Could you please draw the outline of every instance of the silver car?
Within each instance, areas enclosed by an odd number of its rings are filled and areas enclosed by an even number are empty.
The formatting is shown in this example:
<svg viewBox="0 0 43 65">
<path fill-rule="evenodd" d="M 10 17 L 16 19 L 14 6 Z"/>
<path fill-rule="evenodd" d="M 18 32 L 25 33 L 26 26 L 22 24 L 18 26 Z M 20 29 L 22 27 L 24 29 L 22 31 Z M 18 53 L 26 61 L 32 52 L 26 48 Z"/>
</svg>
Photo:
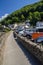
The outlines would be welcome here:
<svg viewBox="0 0 43 65">
<path fill-rule="evenodd" d="M 31 39 L 32 34 L 35 30 L 32 28 L 30 29 L 25 29 L 24 34 L 25 32 L 25 36 Z"/>
<path fill-rule="evenodd" d="M 43 42 L 43 36 L 36 39 L 37 44 L 38 43 L 39 43 Z"/>
</svg>

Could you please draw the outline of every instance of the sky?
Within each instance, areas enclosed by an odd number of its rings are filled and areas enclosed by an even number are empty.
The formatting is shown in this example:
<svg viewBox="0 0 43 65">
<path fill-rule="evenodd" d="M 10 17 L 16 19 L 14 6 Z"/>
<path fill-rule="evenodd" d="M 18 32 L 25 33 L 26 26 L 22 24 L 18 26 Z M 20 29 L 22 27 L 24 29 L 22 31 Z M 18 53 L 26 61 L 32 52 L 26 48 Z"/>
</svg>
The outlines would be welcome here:
<svg viewBox="0 0 43 65">
<path fill-rule="evenodd" d="M 24 6 L 25 6 L 29 4 L 35 3 L 36 2 L 40 0 L 0 0 L 0 19 L 2 16 L 2 18 L 6 16 L 14 11 L 15 11 L 23 7 Z"/>
</svg>

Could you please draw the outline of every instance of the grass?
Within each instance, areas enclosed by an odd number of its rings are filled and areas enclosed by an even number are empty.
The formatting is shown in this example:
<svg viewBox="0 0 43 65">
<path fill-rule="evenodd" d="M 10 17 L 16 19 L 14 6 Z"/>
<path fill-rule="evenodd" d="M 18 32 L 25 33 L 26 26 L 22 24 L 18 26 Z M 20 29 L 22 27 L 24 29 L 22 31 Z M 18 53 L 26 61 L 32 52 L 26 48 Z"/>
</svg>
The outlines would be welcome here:
<svg viewBox="0 0 43 65">
<path fill-rule="evenodd" d="M 10 28 L 6 28 L 5 27 L 4 32 L 6 32 L 10 31 Z"/>
</svg>

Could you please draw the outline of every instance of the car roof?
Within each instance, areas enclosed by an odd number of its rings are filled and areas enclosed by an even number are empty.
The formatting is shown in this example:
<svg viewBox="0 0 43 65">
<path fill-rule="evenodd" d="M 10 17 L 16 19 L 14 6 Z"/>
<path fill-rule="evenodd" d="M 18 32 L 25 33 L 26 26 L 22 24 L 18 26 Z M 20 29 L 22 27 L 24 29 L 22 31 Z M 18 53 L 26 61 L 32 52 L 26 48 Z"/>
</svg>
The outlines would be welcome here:
<svg viewBox="0 0 43 65">
<path fill-rule="evenodd" d="M 43 25 L 42 27 L 36 27 L 36 29 L 43 29 Z"/>
<path fill-rule="evenodd" d="M 43 38 L 43 36 L 39 36 L 41 37 L 37 37 L 39 38 Z"/>
</svg>

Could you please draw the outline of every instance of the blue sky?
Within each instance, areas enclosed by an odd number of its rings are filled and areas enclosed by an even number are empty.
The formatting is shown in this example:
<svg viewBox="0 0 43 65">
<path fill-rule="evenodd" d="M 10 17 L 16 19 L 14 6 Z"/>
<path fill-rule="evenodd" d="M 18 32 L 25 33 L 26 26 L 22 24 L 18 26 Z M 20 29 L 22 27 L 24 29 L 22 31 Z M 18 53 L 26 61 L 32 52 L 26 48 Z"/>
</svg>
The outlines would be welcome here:
<svg viewBox="0 0 43 65">
<path fill-rule="evenodd" d="M 24 6 L 28 5 L 29 4 L 35 3 L 36 2 L 40 0 L 0 0 L 0 17 L 4 16 L 6 14 L 10 14 L 10 13 L 19 9 L 23 7 Z"/>
</svg>

